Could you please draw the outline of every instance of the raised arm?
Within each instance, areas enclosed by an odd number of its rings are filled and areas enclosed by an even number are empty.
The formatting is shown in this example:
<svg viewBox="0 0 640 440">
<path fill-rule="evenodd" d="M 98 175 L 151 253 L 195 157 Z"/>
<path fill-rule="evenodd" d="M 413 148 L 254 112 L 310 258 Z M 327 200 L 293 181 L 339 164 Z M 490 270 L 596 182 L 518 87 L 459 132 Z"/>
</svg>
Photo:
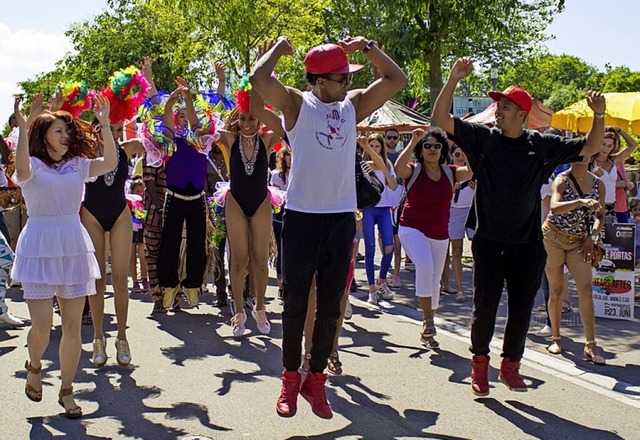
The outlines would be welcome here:
<svg viewBox="0 0 640 440">
<path fill-rule="evenodd" d="M 150 85 L 150 87 L 147 93 L 147 97 L 152 97 L 157 95 L 158 91 L 154 82 L 153 77 L 153 72 L 152 67 L 153 61 L 151 57 L 145 56 L 142 63 L 142 70 L 145 78 Z"/>
<path fill-rule="evenodd" d="M 280 118 L 272 111 L 264 107 L 264 102 L 257 90 L 253 89 L 251 95 L 251 113 L 253 114 L 273 132 L 279 139 L 274 142 L 278 142 L 285 137 L 285 132 Z"/>
<path fill-rule="evenodd" d="M 173 107 L 182 93 L 182 87 L 178 87 L 171 93 L 165 105 L 164 112 L 164 129 L 163 135 L 173 141 L 175 133 L 175 124 L 174 120 Z"/>
<path fill-rule="evenodd" d="M 98 120 L 100 124 L 103 147 L 103 157 L 92 160 L 89 171 L 90 177 L 96 177 L 107 173 L 115 169 L 117 162 L 117 156 L 115 142 L 110 128 L 109 113 L 109 102 L 106 97 L 98 94 L 94 100 L 95 106 L 95 116 Z"/>
<path fill-rule="evenodd" d="M 365 90 L 355 90 L 349 93 L 349 98 L 353 103 L 356 109 L 356 122 L 362 121 L 406 86 L 408 79 L 396 63 L 381 50 L 374 41 L 360 36 L 354 38 L 349 37 L 339 42 L 347 54 L 353 53 L 358 50 L 366 54 L 367 57 L 380 77 L 373 82 Z"/>
<path fill-rule="evenodd" d="M 187 120 L 188 120 L 190 125 L 191 129 L 195 131 L 199 124 L 199 119 L 196 113 L 191 93 L 188 84 L 184 78 L 180 76 L 177 76 L 175 82 L 178 87 L 182 88 L 181 94 L 185 103 Z"/>
<path fill-rule="evenodd" d="M 290 43 L 286 37 L 279 37 L 257 62 L 252 71 L 250 79 L 254 91 L 258 91 L 262 98 L 281 111 L 284 116 L 286 129 L 292 129 L 297 121 L 302 101 L 302 94 L 296 89 L 286 87 L 276 78 L 272 77 L 272 73 L 279 59 L 283 56 L 293 55 L 293 49 Z"/>
<path fill-rule="evenodd" d="M 20 98 L 16 98 L 14 102 L 14 115 L 19 128 L 19 132 L 18 143 L 16 149 L 15 170 L 19 182 L 29 179 L 31 170 L 30 163 L 30 159 L 28 141 L 28 123 L 24 116 L 20 111 Z M 32 105 L 32 110 L 38 101 L 41 106 L 44 97 L 40 94 L 35 96 Z"/>
<path fill-rule="evenodd" d="M 626 132 L 618 127 L 615 127 L 614 130 L 617 134 L 625 140 L 627 144 L 627 147 L 615 154 L 612 157 L 616 163 L 622 163 L 629 158 L 638 145 L 638 142 L 631 136 Z"/>
<path fill-rule="evenodd" d="M 221 62 L 215 62 L 215 69 L 216 75 L 218 79 L 218 85 L 216 93 L 222 96 L 225 96 L 226 80 L 226 69 L 225 65 Z"/>
<path fill-rule="evenodd" d="M 586 157 L 594 156 L 601 148 L 604 136 L 604 121 L 606 106 L 606 101 L 604 96 L 600 92 L 594 91 L 589 91 L 586 98 L 587 104 L 594 111 L 594 116 L 591 129 L 586 137 L 586 141 L 580 153 L 581 156 Z"/>
<path fill-rule="evenodd" d="M 383 173 L 385 178 L 385 182 L 386 186 L 393 190 L 397 188 L 398 183 L 394 176 L 392 175 L 387 167 L 387 163 L 385 163 L 386 158 L 384 159 L 376 152 L 370 147 L 366 136 L 360 134 L 357 139 L 358 143 L 369 156 L 378 169 L 380 169 Z"/>
<path fill-rule="evenodd" d="M 439 127 L 454 136 L 454 117 L 451 113 L 453 95 L 458 84 L 461 80 L 469 75 L 473 69 L 473 59 L 464 56 L 456 61 L 452 69 L 448 79 L 436 100 L 433 108 L 431 120 L 432 124 Z"/>
<path fill-rule="evenodd" d="M 411 141 L 403 150 L 400 154 L 395 163 L 394 168 L 397 176 L 403 179 L 407 179 L 411 176 L 412 170 L 408 164 L 413 151 L 417 143 L 421 140 L 425 133 L 425 129 L 420 128 L 413 130 Z"/>
</svg>

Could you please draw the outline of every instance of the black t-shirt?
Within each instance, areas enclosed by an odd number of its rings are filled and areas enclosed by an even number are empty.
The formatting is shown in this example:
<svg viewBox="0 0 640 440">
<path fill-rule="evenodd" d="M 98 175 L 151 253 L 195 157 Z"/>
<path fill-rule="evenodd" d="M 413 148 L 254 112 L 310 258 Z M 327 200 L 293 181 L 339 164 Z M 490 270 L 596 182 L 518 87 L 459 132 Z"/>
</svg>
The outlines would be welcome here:
<svg viewBox="0 0 640 440">
<path fill-rule="evenodd" d="M 558 165 L 580 160 L 579 153 L 586 142 L 585 138 L 569 139 L 553 135 L 541 135 L 536 132 L 525 130 L 522 136 L 514 139 L 502 135 L 500 130 L 473 123 L 466 122 L 456 118 L 454 127 L 455 133 L 453 137 L 456 143 L 465 153 L 472 169 L 477 170 L 481 152 L 485 152 L 485 159 L 481 169 L 476 175 L 478 181 L 476 190 L 477 236 L 501 242 L 516 244 L 541 240 L 541 187 Z"/>
</svg>

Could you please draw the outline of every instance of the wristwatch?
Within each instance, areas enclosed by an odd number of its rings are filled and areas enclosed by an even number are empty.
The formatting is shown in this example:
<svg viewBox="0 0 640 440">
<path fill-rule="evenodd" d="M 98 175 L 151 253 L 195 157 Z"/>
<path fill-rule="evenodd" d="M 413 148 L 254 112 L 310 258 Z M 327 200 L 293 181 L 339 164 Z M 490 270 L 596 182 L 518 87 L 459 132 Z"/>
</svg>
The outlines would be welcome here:
<svg viewBox="0 0 640 440">
<path fill-rule="evenodd" d="M 596 234 L 592 234 L 588 237 L 595 243 L 596 242 L 599 237 L 600 236 Z"/>
</svg>

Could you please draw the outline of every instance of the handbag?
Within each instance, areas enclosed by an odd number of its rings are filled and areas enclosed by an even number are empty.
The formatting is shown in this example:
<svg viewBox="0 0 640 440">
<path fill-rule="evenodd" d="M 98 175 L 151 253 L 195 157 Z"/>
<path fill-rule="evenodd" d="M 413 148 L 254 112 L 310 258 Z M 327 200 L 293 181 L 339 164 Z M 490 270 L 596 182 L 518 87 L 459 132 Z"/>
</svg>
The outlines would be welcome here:
<svg viewBox="0 0 640 440">
<path fill-rule="evenodd" d="M 594 243 L 593 256 L 592 254 L 591 266 L 595 268 L 600 262 L 604 258 L 605 250 L 602 241 L 598 235 L 598 239 Z M 584 198 L 585 196 L 577 181 L 570 171 L 568 174 L 580 197 L 580 198 Z M 589 218 L 586 218 L 587 233 L 590 231 L 590 223 Z"/>
<path fill-rule="evenodd" d="M 363 209 L 375 206 L 380 202 L 381 196 L 384 186 L 369 165 L 364 161 L 360 155 L 356 153 L 355 160 L 355 176 L 357 203 L 357 209 Z"/>
</svg>

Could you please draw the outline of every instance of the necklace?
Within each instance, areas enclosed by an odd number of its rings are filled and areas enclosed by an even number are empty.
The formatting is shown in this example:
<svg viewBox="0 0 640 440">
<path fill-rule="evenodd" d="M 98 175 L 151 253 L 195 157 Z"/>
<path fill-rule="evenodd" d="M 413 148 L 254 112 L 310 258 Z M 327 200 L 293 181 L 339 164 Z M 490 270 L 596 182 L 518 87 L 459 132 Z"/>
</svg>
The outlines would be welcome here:
<svg viewBox="0 0 640 440">
<path fill-rule="evenodd" d="M 245 137 L 240 132 L 239 146 L 241 158 L 244 166 L 245 172 L 248 176 L 252 175 L 254 171 L 258 153 L 259 143 L 254 141 L 255 140 L 251 138 L 247 138 L 248 144 L 249 146 L 253 146 L 253 153 L 251 159 L 247 159 L 244 146 L 244 141 Z"/>
<path fill-rule="evenodd" d="M 116 167 L 111 171 L 103 175 L 104 181 L 107 187 L 108 186 L 112 186 L 114 182 L 116 173 L 117 173 L 119 165 L 120 150 L 119 146 L 116 146 L 116 161 L 117 159 Z"/>
</svg>

